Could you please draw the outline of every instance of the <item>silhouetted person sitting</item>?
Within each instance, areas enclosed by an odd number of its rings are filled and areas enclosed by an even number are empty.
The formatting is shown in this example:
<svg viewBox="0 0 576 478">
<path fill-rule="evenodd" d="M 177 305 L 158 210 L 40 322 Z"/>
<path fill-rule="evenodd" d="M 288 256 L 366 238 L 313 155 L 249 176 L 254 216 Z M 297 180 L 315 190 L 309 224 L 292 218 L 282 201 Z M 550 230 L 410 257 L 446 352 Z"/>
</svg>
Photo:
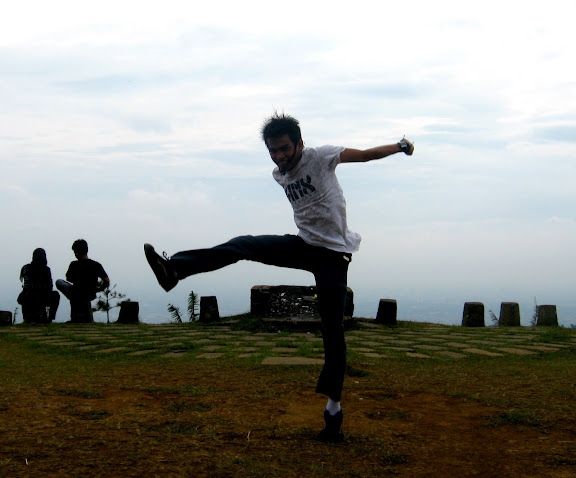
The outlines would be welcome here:
<svg viewBox="0 0 576 478">
<path fill-rule="evenodd" d="M 57 291 L 53 290 L 53 283 L 50 269 L 47 265 L 46 251 L 40 247 L 34 250 L 31 263 L 24 265 L 21 270 L 20 274 L 20 278 L 23 288 L 16 301 L 22 306 L 23 319 L 25 323 L 50 323 L 55 319 L 60 300 L 60 296 Z M 47 307 L 50 311 L 47 313 Z"/>
<path fill-rule="evenodd" d="M 77 260 L 70 263 L 66 276 L 66 281 L 60 279 L 56 281 L 56 287 L 70 300 L 71 306 L 71 318 L 73 322 L 93 322 L 90 303 L 95 298 L 97 293 L 107 288 L 110 283 L 109 277 L 100 263 L 88 258 L 88 245 L 86 241 L 82 239 L 78 239 L 73 243 L 72 248 Z"/>
</svg>

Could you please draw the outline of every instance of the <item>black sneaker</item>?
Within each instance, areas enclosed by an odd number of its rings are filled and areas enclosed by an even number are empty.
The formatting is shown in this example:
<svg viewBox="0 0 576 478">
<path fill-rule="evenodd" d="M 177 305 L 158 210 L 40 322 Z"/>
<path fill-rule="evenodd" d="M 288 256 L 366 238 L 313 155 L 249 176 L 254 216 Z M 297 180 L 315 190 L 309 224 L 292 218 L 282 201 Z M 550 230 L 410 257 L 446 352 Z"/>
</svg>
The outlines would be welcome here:
<svg viewBox="0 0 576 478">
<path fill-rule="evenodd" d="M 153 246 L 149 244 L 144 244 L 144 251 L 148 262 L 158 281 L 162 288 L 168 292 L 176 286 L 178 282 L 178 279 L 174 270 L 167 259 L 162 257 L 156 253 Z"/>
<path fill-rule="evenodd" d="M 402 152 L 403 152 L 407 155 L 412 155 L 414 150 L 414 145 L 408 140 L 404 137 L 398 144 Z"/>
<path fill-rule="evenodd" d="M 324 412 L 324 421 L 325 425 L 323 430 L 319 433 L 318 438 L 321 441 L 331 443 L 341 442 L 345 439 L 341 429 L 343 420 L 343 414 L 342 410 L 338 411 L 335 415 L 330 415 L 327 409 Z"/>
</svg>

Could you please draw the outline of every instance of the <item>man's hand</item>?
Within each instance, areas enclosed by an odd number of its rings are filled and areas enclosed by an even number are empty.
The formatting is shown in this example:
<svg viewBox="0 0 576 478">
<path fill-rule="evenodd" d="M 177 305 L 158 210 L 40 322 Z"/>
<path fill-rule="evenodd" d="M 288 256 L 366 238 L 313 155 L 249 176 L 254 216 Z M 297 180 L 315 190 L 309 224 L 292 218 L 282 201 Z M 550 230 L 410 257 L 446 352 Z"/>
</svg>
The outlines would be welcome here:
<svg viewBox="0 0 576 478">
<path fill-rule="evenodd" d="M 110 282 L 108 278 L 103 279 L 105 280 L 100 280 L 97 287 L 97 292 L 99 292 L 103 291 L 108 287 L 109 287 Z"/>
</svg>

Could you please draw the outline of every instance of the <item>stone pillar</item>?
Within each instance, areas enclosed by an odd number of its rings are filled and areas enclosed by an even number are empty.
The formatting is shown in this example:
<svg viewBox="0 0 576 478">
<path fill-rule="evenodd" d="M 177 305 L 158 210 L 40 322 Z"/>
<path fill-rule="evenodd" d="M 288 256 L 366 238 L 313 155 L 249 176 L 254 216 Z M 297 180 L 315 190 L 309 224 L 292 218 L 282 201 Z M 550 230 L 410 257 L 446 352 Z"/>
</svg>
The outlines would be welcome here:
<svg viewBox="0 0 576 478">
<path fill-rule="evenodd" d="M 71 301 L 70 304 L 71 310 L 70 317 L 72 323 L 94 323 L 93 314 L 90 301 Z"/>
<path fill-rule="evenodd" d="M 381 324 L 388 325 L 397 325 L 397 301 L 392 299 L 380 299 L 376 318 L 376 322 Z"/>
<path fill-rule="evenodd" d="M 502 302 L 501 304 L 499 322 L 499 326 L 520 326 L 520 315 L 519 304 L 514 302 Z"/>
<path fill-rule="evenodd" d="M 538 305 L 537 308 L 537 319 L 536 326 L 558 326 L 557 310 L 555 305 Z"/>
<path fill-rule="evenodd" d="M 270 286 L 259 285 L 257 286 L 253 286 L 251 290 L 251 300 L 250 298 L 251 307 L 250 311 L 251 315 L 258 317 L 264 317 L 268 314 L 270 295 Z"/>
<path fill-rule="evenodd" d="M 217 297 L 213 296 L 205 296 L 200 298 L 200 312 L 199 321 L 206 323 L 218 321 L 220 320 L 219 310 L 218 308 Z"/>
<path fill-rule="evenodd" d="M 13 320 L 12 316 L 12 312 L 8 311 L 0 311 L 0 326 L 8 326 L 12 325 L 12 320 Z"/>
<path fill-rule="evenodd" d="M 354 308 L 354 295 L 353 290 L 349 287 L 347 287 L 346 301 L 345 306 L 344 316 L 347 317 L 351 317 L 353 316 Z"/>
<path fill-rule="evenodd" d="M 139 303 L 132 301 L 125 301 L 121 303 L 119 315 L 117 321 L 118 324 L 139 324 Z"/>
<path fill-rule="evenodd" d="M 480 302 L 466 302 L 464 306 L 462 324 L 463 327 L 485 327 L 484 304 Z"/>
</svg>

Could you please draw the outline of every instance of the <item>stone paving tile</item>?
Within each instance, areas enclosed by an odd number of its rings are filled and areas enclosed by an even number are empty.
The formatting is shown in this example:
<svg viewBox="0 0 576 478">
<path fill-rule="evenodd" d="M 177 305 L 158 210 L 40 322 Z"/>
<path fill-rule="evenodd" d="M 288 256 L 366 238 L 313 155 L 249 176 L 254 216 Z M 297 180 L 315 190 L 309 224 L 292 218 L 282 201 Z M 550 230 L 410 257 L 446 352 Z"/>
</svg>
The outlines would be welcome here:
<svg viewBox="0 0 576 478">
<path fill-rule="evenodd" d="M 212 345 L 210 346 L 205 346 L 200 349 L 207 352 L 212 352 L 222 348 L 224 346 L 218 345 Z"/>
<path fill-rule="evenodd" d="M 405 354 L 410 357 L 417 358 L 429 359 L 434 358 L 429 355 L 413 352 L 409 352 Z"/>
<path fill-rule="evenodd" d="M 363 355 L 370 358 L 384 358 L 387 356 L 385 355 L 373 352 L 370 353 L 364 353 Z"/>
<path fill-rule="evenodd" d="M 104 354 L 117 352 L 127 350 L 127 347 L 115 347 L 111 348 L 108 348 L 99 350 L 94 352 L 95 353 L 97 353 Z"/>
<path fill-rule="evenodd" d="M 469 348 L 467 349 L 463 349 L 462 351 L 467 353 L 481 355 L 495 357 L 499 356 L 503 356 L 503 354 L 502 353 L 498 353 L 492 352 L 485 350 L 473 348 Z"/>
<path fill-rule="evenodd" d="M 298 350 L 296 348 L 280 347 L 275 347 L 271 349 L 271 352 L 278 353 L 294 353 Z"/>
<path fill-rule="evenodd" d="M 127 354 L 127 355 L 134 356 L 138 356 L 156 352 L 158 352 L 158 350 L 156 349 L 147 349 L 145 350 L 141 350 L 128 353 Z"/>
<path fill-rule="evenodd" d="M 519 355 L 531 355 L 536 354 L 536 352 L 528 350 L 522 348 L 508 347 L 499 347 L 501 348 L 496 348 L 493 350 Z"/>
<path fill-rule="evenodd" d="M 559 349 L 555 347 L 551 347 L 547 345 L 523 345 L 524 348 L 534 350 L 555 352 Z"/>
<path fill-rule="evenodd" d="M 323 359 L 318 359 L 303 357 L 266 357 L 262 362 L 263 365 L 323 365 L 324 361 Z"/>
<path fill-rule="evenodd" d="M 41 343 L 49 343 L 58 341 L 63 339 L 59 337 L 39 336 L 35 337 L 28 337 L 29 340 L 32 340 Z"/>
<path fill-rule="evenodd" d="M 484 345 L 493 346 L 500 346 L 506 343 L 506 342 L 501 341 L 487 340 L 470 340 L 469 343 L 474 344 Z"/>
<path fill-rule="evenodd" d="M 162 357 L 167 358 L 177 358 L 182 357 L 186 355 L 186 352 L 184 351 L 173 351 L 164 354 L 160 356 Z"/>
<path fill-rule="evenodd" d="M 402 352 L 413 351 L 413 348 L 403 347 L 385 346 L 380 348 L 387 350 L 399 351 Z"/>
<path fill-rule="evenodd" d="M 468 355 L 451 351 L 447 351 L 445 350 L 443 351 L 439 351 L 438 354 L 439 355 L 445 356 L 454 359 L 458 359 L 470 357 Z"/>
<path fill-rule="evenodd" d="M 417 344 L 413 346 L 415 347 L 413 348 L 427 350 L 431 351 L 435 351 L 446 350 L 446 348 L 444 347 L 440 347 L 435 345 Z"/>
<path fill-rule="evenodd" d="M 444 345 L 456 348 L 468 348 L 471 346 L 467 343 L 455 342 L 445 342 Z"/>
<path fill-rule="evenodd" d="M 225 353 L 212 352 L 210 353 L 205 353 L 197 355 L 197 358 L 201 358 L 212 359 L 220 358 L 225 355 L 223 354 Z"/>
</svg>

